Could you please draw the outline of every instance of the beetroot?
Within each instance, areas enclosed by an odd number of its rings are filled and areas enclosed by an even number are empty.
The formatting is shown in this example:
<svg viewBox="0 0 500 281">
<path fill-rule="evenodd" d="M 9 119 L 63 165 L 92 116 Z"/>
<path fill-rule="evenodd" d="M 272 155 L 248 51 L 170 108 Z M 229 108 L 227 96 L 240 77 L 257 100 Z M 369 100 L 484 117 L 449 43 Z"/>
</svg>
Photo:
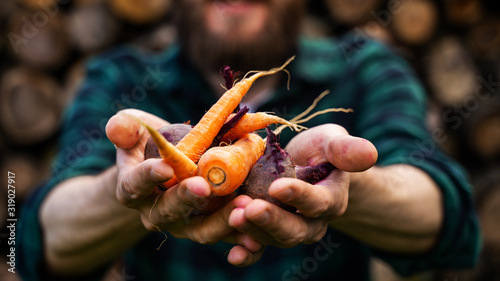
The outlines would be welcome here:
<svg viewBox="0 0 500 281">
<path fill-rule="evenodd" d="M 162 127 L 158 130 L 166 139 L 166 140 L 175 145 L 192 129 L 192 125 L 182 124 L 170 124 Z M 147 141 L 144 153 L 145 159 L 154 158 L 161 158 L 160 153 L 159 155 L 158 149 L 151 136 Z"/>
<path fill-rule="evenodd" d="M 314 185 L 315 184 L 327 177 L 335 167 L 330 163 L 322 163 L 317 165 L 311 166 L 296 166 L 296 174 L 297 178 L 307 182 Z"/>
<path fill-rule="evenodd" d="M 283 177 L 297 178 L 312 184 L 315 184 L 328 176 L 335 167 L 329 163 L 324 163 L 313 166 L 298 166 L 294 164 L 289 154 L 283 149 L 280 146 L 276 136 L 268 126 L 267 131 L 267 140 L 266 149 L 264 153 L 253 167 L 246 179 L 239 189 L 239 194 L 247 195 L 255 199 L 263 199 L 277 205 L 286 210 L 292 212 L 296 211 L 295 207 L 288 205 L 270 196 L 268 192 L 268 188 L 274 180 Z M 159 132 L 170 142 L 175 145 L 191 130 L 192 126 L 185 124 L 170 124 L 159 129 Z M 145 159 L 152 158 L 160 158 L 157 147 L 151 137 L 147 143 L 145 149 Z M 212 198 L 205 202 L 208 206 L 198 206 L 203 211 L 217 209 L 226 203 L 225 199 L 221 197 L 219 201 Z M 242 109 L 241 115 L 246 114 L 246 109 Z M 236 117 L 235 121 L 229 123 L 236 123 L 239 117 Z"/>
<path fill-rule="evenodd" d="M 329 175 L 335 167 L 329 163 L 325 163 L 314 166 L 296 166 L 293 162 L 290 156 L 285 150 L 280 147 L 276 136 L 268 126 L 267 131 L 267 140 L 266 149 L 264 153 L 253 167 L 250 172 L 245 181 L 239 189 L 239 194 L 247 195 L 255 199 L 262 199 L 277 205 L 285 210 L 291 212 L 295 212 L 296 208 L 280 201 L 269 195 L 268 191 L 269 187 L 274 180 L 284 177 L 297 178 L 313 184 L 315 184 Z"/>
</svg>

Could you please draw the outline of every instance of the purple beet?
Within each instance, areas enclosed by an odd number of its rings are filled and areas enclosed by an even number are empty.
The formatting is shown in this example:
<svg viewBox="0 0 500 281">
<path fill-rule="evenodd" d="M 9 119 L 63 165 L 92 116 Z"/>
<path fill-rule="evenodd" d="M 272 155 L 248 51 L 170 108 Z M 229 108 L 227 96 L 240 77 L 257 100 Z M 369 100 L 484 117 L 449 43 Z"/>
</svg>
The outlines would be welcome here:
<svg viewBox="0 0 500 281">
<path fill-rule="evenodd" d="M 334 168 L 334 166 L 328 163 L 321 164 L 314 166 L 296 166 L 293 162 L 290 156 L 285 150 L 281 148 L 274 133 L 267 127 L 267 138 L 266 149 L 264 153 L 252 168 L 245 181 L 239 189 L 239 193 L 250 196 L 255 199 L 259 198 L 273 203 L 290 212 L 295 212 L 296 208 L 280 201 L 269 195 L 268 191 L 269 187 L 274 180 L 284 177 L 298 178 L 313 184 L 317 183 L 329 175 Z"/>
<path fill-rule="evenodd" d="M 186 124 L 170 124 L 162 127 L 158 130 L 168 141 L 175 145 L 188 133 L 189 133 L 193 126 Z M 144 155 L 145 153 L 145 159 L 154 158 L 161 158 L 160 153 L 159 155 L 158 149 L 151 136 L 146 144 Z"/>
</svg>

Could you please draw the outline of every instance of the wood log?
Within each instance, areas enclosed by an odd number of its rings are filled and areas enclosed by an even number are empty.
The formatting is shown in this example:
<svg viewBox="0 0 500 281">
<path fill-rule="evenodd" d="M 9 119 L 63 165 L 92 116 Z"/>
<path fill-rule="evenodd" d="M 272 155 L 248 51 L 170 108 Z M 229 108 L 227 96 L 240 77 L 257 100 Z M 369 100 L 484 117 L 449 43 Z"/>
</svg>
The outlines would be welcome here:
<svg viewBox="0 0 500 281">
<path fill-rule="evenodd" d="M 468 126 L 469 135 L 468 133 L 469 142 L 475 152 L 484 159 L 489 160 L 497 159 L 500 155 L 500 106 L 498 106 L 495 113 L 492 108 L 488 109 L 489 113 L 478 113 L 479 116 L 472 117 Z M 482 111 L 487 109 L 481 109 Z"/>
<path fill-rule="evenodd" d="M 486 167 L 482 166 L 480 171 L 477 174 L 473 174 L 474 198 L 477 212 L 479 217 L 483 242 L 483 247 L 478 264 L 476 267 L 476 275 L 474 280 L 498 280 L 500 277 L 500 237 L 498 234 L 500 230 L 500 175 L 498 172 L 500 168 L 497 164 Z"/>
<path fill-rule="evenodd" d="M 55 133 L 59 126 L 59 118 L 61 110 L 57 101 L 59 97 L 59 86 L 54 79 L 40 72 L 23 68 L 18 68 L 7 71 L 4 76 L 2 82 L 0 96 L 0 108 L 1 124 L 6 136 L 13 145 L 32 145 L 47 139 Z"/>
<path fill-rule="evenodd" d="M 106 0 L 72 0 L 72 4 L 75 6 L 85 5 L 94 4 L 101 4 L 105 3 Z"/>
<path fill-rule="evenodd" d="M 15 174 L 15 182 L 13 185 L 15 188 L 16 201 L 21 202 L 28 196 L 45 177 L 48 173 L 48 164 L 41 168 L 42 165 L 32 156 L 25 154 L 17 154 L 9 153 L 3 162 L 0 170 L 3 176 L 10 172 Z"/>
<path fill-rule="evenodd" d="M 371 12 L 379 9 L 382 3 L 382 0 L 326 0 L 325 3 L 331 16 L 338 22 L 342 24 L 351 25 L 356 25 L 364 23 L 371 19 L 372 19 Z"/>
<path fill-rule="evenodd" d="M 470 95 L 474 93 L 477 83 L 477 71 L 474 62 L 469 56 L 464 46 L 458 38 L 454 37 L 444 37 L 429 48 L 424 64 L 426 80 L 428 81 L 431 93 L 442 105 L 451 107 L 462 102 Z"/>
<path fill-rule="evenodd" d="M 0 22 L 2 22 L 7 19 L 10 14 L 11 14 L 15 7 L 15 2 L 11 1 L 7 1 L 3 0 L 5 1 L 0 1 Z"/>
<path fill-rule="evenodd" d="M 62 13 L 49 14 L 42 11 L 35 12 L 24 9 L 19 9 L 11 15 L 9 22 L 9 28 L 10 32 L 7 36 L 10 43 L 12 53 L 24 64 L 35 68 L 52 70 L 60 67 L 64 64 L 70 53 L 71 47 L 68 41 L 62 18 Z"/>
<path fill-rule="evenodd" d="M 391 29 L 397 38 L 403 43 L 411 45 L 421 45 L 427 42 L 434 34 L 437 24 L 438 14 L 436 5 L 434 1 L 426 0 L 401 0 L 398 9 L 392 15 L 392 20 L 390 24 Z"/>
<path fill-rule="evenodd" d="M 133 24 L 140 25 L 150 24 L 155 22 L 163 18 L 169 12 L 172 5 L 172 0 L 109 0 L 110 7 L 114 14 L 127 21 Z"/>
<path fill-rule="evenodd" d="M 491 244 L 496 245 L 500 248 L 500 187 L 500 183 L 497 182 L 495 185 L 491 186 L 489 191 L 487 195 L 480 206 L 478 206 L 478 214 L 480 218 L 482 234 L 485 244 Z"/>
<path fill-rule="evenodd" d="M 1 196 L 2 200 L 0 200 L 0 219 L 2 223 L 0 225 L 1 227 L 7 221 L 8 215 L 7 208 L 8 208 L 7 204 L 8 202 L 3 198 L 8 198 L 7 189 L 7 187 L 0 190 L 0 198 Z M 4 176 L 5 182 L 7 182 L 6 176 Z M 0 239 L 4 238 L 0 236 Z"/>
<path fill-rule="evenodd" d="M 106 7 L 104 3 L 95 2 L 97 3 L 81 4 L 74 7 L 65 18 L 67 28 L 70 39 L 77 49 L 86 54 L 98 51 L 110 45 L 116 39 L 119 28 L 119 22 L 114 18 Z"/>
<path fill-rule="evenodd" d="M 495 19 L 491 18 L 493 19 L 488 19 L 477 25 L 472 28 L 467 36 L 470 47 L 474 56 L 479 59 L 492 61 L 500 59 L 500 19 Z"/>
<path fill-rule="evenodd" d="M 482 19 L 483 15 L 483 11 L 481 1 L 473 0 L 445 0 L 444 3 L 444 9 L 446 18 L 449 23 L 453 25 L 462 26 L 469 26 L 478 23 Z"/>
<path fill-rule="evenodd" d="M 45 7 L 50 7 L 54 5 L 59 5 L 58 1 L 59 2 L 63 3 L 70 2 L 67 0 L 59 0 L 61 1 L 53 0 L 18 0 L 16 1 L 24 7 L 34 11 L 38 11 L 44 8 Z"/>
</svg>

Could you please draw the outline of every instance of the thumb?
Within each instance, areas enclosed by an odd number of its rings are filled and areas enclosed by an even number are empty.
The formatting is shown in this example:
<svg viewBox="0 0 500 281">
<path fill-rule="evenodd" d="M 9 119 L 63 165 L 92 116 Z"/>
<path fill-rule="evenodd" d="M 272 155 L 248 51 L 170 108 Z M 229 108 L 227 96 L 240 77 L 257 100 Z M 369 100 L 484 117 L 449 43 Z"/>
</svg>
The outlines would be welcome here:
<svg viewBox="0 0 500 281">
<path fill-rule="evenodd" d="M 143 136 L 146 129 L 134 118 L 131 118 L 131 116 L 135 117 L 150 125 L 152 128 L 159 128 L 168 124 L 168 122 L 152 114 L 136 109 L 126 109 L 120 111 L 110 118 L 106 126 L 106 134 L 108 138 L 113 144 L 119 148 L 128 149 L 134 147 Z"/>
<path fill-rule="evenodd" d="M 346 134 L 337 136 L 329 141 L 325 143 L 325 155 L 328 161 L 340 170 L 348 172 L 361 172 L 366 170 L 373 166 L 377 162 L 378 153 L 374 145 L 369 141 L 363 138 L 355 137 Z"/>
</svg>

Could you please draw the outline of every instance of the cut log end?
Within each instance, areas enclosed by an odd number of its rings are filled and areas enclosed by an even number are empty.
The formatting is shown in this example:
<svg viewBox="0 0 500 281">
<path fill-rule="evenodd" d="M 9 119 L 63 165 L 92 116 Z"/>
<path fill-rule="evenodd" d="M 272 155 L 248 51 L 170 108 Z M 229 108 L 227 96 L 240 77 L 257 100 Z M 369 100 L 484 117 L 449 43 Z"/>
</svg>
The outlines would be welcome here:
<svg viewBox="0 0 500 281">
<path fill-rule="evenodd" d="M 353 26 L 364 23 L 371 19 L 371 12 L 378 9 L 381 5 L 382 1 L 380 0 L 329 0 L 325 2 L 325 3 L 331 16 L 337 21 L 342 24 L 351 25 Z"/>
<path fill-rule="evenodd" d="M 453 106 L 463 102 L 466 98 L 474 93 L 477 83 L 477 71 L 472 58 L 468 54 L 465 48 L 459 39 L 455 37 L 445 37 L 436 43 L 430 50 L 425 64 L 426 70 L 426 74 L 432 93 L 441 104 L 447 106 Z"/>
<path fill-rule="evenodd" d="M 61 109 L 58 105 L 57 99 L 59 98 L 60 89 L 58 83 L 51 78 L 39 72 L 22 68 L 17 68 L 7 72 L 3 78 L 0 96 L 1 120 L 2 127 L 6 135 L 11 141 L 17 145 L 31 145 L 43 141 L 55 133 L 59 126 L 59 120 Z"/>
<path fill-rule="evenodd" d="M 406 0 L 401 2 L 401 4 L 399 12 L 392 15 L 393 19 L 390 24 L 393 31 L 396 37 L 405 44 L 414 45 L 421 45 L 425 43 L 433 36 L 438 20 L 438 13 L 436 4 L 432 1 L 428 0 Z"/>
<path fill-rule="evenodd" d="M 60 68 L 66 61 L 72 49 L 67 36 L 62 17 L 62 13 L 57 13 L 50 17 L 46 12 L 32 11 L 25 9 L 19 9 L 12 13 L 9 22 L 9 32 L 8 37 L 11 53 L 20 60 L 23 64 L 34 68 L 48 70 L 54 70 Z"/>
<path fill-rule="evenodd" d="M 168 0 L 110 0 L 109 3 L 112 10 L 116 15 L 125 20 L 134 24 L 141 25 L 150 24 L 155 22 L 166 16 L 170 9 L 172 5 L 172 1 Z"/>
</svg>

